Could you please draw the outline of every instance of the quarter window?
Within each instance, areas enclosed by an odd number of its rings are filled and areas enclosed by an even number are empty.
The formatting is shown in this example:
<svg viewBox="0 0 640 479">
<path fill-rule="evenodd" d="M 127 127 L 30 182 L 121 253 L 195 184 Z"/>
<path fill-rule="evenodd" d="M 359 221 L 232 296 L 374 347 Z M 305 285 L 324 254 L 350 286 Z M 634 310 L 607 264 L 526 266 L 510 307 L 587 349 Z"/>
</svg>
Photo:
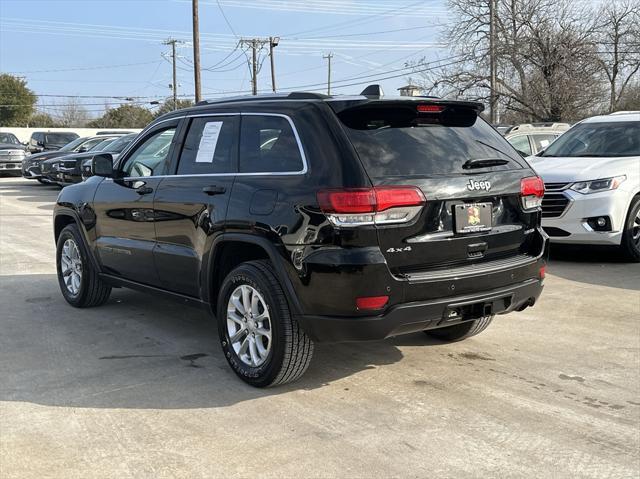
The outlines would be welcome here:
<svg viewBox="0 0 640 479">
<path fill-rule="evenodd" d="M 526 156 L 531 156 L 532 152 L 528 136 L 525 135 L 521 136 L 510 138 L 508 140 L 514 148 Z"/>
<path fill-rule="evenodd" d="M 237 131 L 237 117 L 221 117 L 214 116 L 193 118 L 189 129 L 180 158 L 178 169 L 178 174 L 202 174 L 225 173 L 235 173 L 236 169 Z"/>
<path fill-rule="evenodd" d="M 136 148 L 132 154 L 126 161 L 123 167 L 123 172 L 126 177 L 141 177 L 154 176 L 166 174 L 171 146 L 176 131 L 175 126 L 171 128 L 159 131 L 149 137 Z"/>
<path fill-rule="evenodd" d="M 291 125 L 286 118 L 276 116 L 248 115 L 242 117 L 242 121 L 240 137 L 240 172 L 247 173 L 259 173 L 263 172 L 286 173 L 301 172 L 304 168 L 303 161 L 299 145 Z"/>
</svg>

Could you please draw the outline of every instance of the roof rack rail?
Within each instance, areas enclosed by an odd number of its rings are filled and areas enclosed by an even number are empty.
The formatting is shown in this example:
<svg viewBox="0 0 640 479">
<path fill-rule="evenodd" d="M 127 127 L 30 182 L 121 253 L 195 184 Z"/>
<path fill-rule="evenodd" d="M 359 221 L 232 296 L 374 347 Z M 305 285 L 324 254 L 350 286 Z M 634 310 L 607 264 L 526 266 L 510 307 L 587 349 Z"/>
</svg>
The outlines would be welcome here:
<svg viewBox="0 0 640 479">
<path fill-rule="evenodd" d="M 246 95 L 231 97 L 206 100 L 203 100 L 197 103 L 196 106 L 215 104 L 250 101 L 256 101 L 278 99 L 322 99 L 331 98 L 327 95 L 321 94 L 320 93 L 306 92 L 300 91 L 302 92 L 281 93 L 277 93 L 254 95 Z"/>
</svg>

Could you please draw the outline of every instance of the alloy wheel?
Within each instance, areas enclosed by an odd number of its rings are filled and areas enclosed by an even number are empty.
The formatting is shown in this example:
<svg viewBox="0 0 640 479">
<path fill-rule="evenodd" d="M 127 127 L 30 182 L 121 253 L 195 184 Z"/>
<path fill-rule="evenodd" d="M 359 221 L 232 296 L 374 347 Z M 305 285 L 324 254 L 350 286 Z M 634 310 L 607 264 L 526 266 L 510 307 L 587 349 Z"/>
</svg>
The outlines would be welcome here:
<svg viewBox="0 0 640 479">
<path fill-rule="evenodd" d="M 267 359 L 271 350 L 272 338 L 271 320 L 266 302 L 263 297 L 256 289 L 249 285 L 244 284 L 237 287 L 232 293 L 228 302 L 227 311 L 227 331 L 230 344 L 241 361 L 251 367 L 257 367 L 263 364 Z"/>
<path fill-rule="evenodd" d="M 82 279 L 82 259 L 80 255 L 79 249 L 76 243 L 73 239 L 69 238 L 64 242 L 60 259 L 61 263 L 61 271 L 65 286 L 67 288 L 68 292 L 75 296 L 79 293 Z"/>
<path fill-rule="evenodd" d="M 639 209 L 632 225 L 632 239 L 634 244 L 637 249 L 640 249 L 640 209 Z"/>
</svg>

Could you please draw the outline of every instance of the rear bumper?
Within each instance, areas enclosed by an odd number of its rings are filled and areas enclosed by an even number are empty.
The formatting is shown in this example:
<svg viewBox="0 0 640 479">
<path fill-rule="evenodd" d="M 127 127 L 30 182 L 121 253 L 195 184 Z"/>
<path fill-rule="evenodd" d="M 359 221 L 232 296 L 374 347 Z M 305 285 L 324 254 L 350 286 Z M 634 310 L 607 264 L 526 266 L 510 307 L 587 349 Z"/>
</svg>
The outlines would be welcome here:
<svg viewBox="0 0 640 479">
<path fill-rule="evenodd" d="M 448 326 L 479 317 L 486 314 L 504 314 L 533 305 L 540 296 L 544 283 L 536 277 L 510 286 L 476 293 L 449 297 L 436 300 L 405 303 L 394 306 L 381 315 L 360 317 L 342 317 L 301 315 L 297 318 L 306 333 L 315 341 L 334 342 L 379 340 L 392 336 Z"/>
</svg>

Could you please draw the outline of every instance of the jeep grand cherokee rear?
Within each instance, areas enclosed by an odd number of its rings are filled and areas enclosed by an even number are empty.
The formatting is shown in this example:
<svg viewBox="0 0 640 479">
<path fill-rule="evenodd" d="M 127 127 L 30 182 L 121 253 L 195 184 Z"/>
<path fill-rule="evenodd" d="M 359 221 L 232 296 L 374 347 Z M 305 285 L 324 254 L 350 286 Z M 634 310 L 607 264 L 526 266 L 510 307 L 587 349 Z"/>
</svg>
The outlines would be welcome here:
<svg viewBox="0 0 640 479">
<path fill-rule="evenodd" d="M 110 154 L 97 154 L 92 161 L 93 178 L 62 190 L 54 214 L 59 284 L 66 301 L 79 308 L 106 302 L 113 286 L 126 286 L 170 296 L 209 308 L 216 315 L 222 350 L 233 370 L 249 384 L 264 387 L 293 381 L 304 373 L 313 353 L 313 341 L 375 340 L 421 330 L 445 340 L 459 340 L 483 331 L 495 316 L 534 305 L 542 290 L 548 240 L 540 228 L 540 206 L 544 185 L 514 149 L 478 116 L 481 104 L 427 99 L 384 100 L 376 96 L 334 97 L 308 93 L 286 95 L 221 100 L 170 113 L 156 120 L 136 138 L 114 167 Z"/>
<path fill-rule="evenodd" d="M 381 100 L 355 101 L 328 101 L 370 182 L 357 188 L 326 189 L 318 193 L 319 207 L 335 232 L 336 242 L 348 237 L 349 245 L 338 252 L 329 248 L 312 253 L 306 262 L 328 268 L 315 273 L 313 283 L 332 299 L 332 307 L 321 306 L 329 314 L 306 316 L 301 319 L 308 333 L 316 340 L 351 340 L 378 339 L 398 334 L 423 330 L 442 339 L 457 340 L 479 333 L 489 324 L 494 315 L 523 309 L 534 304 L 541 292 L 547 251 L 547 239 L 540 226 L 540 206 L 544 185 L 522 158 L 485 122 L 476 115 L 482 110 L 479 104 L 455 102 L 417 102 Z"/>
</svg>

